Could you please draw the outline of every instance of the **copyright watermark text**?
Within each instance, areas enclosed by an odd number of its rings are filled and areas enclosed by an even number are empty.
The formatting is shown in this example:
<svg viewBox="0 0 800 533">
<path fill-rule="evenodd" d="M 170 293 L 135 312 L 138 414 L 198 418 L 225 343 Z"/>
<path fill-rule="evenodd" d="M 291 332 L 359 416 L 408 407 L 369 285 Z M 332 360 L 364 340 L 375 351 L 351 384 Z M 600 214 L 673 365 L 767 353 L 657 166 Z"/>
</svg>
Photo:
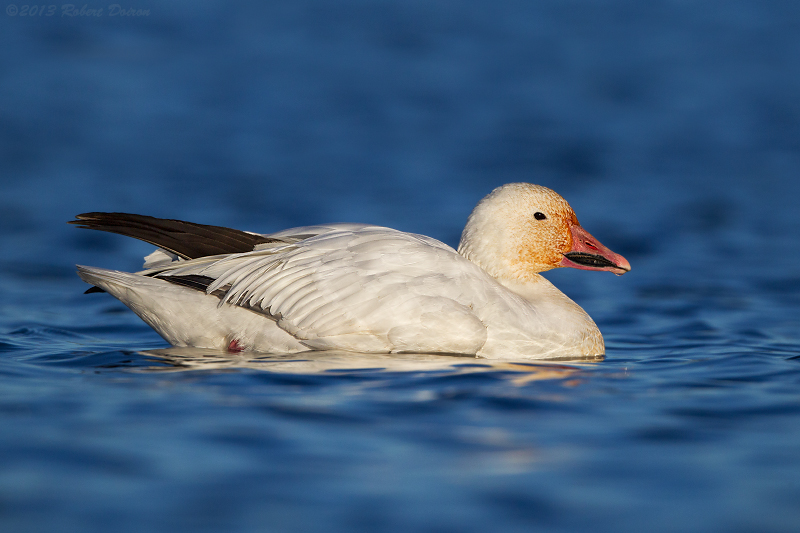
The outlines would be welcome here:
<svg viewBox="0 0 800 533">
<path fill-rule="evenodd" d="M 7 16 L 16 17 L 50 17 L 54 16 L 67 17 L 135 17 L 150 16 L 150 10 L 136 8 L 124 7 L 119 4 L 112 4 L 105 7 L 90 7 L 86 4 L 82 6 L 77 6 L 73 4 L 51 5 L 23 5 L 9 4 L 5 9 Z"/>
</svg>

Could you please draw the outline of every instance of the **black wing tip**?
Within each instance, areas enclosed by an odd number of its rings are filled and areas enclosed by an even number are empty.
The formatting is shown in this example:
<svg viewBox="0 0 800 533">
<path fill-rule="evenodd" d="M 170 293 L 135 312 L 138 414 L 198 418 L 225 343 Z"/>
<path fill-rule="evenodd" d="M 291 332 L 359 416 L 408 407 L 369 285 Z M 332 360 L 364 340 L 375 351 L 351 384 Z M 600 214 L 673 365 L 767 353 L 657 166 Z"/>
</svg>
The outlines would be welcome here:
<svg viewBox="0 0 800 533">
<path fill-rule="evenodd" d="M 111 221 L 115 222 L 135 220 L 157 220 L 174 221 L 171 219 L 159 219 L 152 216 L 120 212 L 87 212 L 76 215 L 74 220 L 68 221 L 69 224 L 106 223 Z M 176 220 L 174 222 L 182 222 Z"/>
<path fill-rule="evenodd" d="M 111 212 L 88 212 L 76 215 L 74 220 L 67 221 L 68 224 L 78 225 L 79 227 L 87 229 L 95 229 L 95 226 L 121 220 L 129 219 L 133 217 L 141 217 L 141 215 L 134 215 L 125 213 Z"/>
<path fill-rule="evenodd" d="M 83 293 L 85 294 L 98 293 L 103 293 L 107 292 L 105 290 L 101 288 L 96 286 L 92 286 L 92 287 L 88 289 Z"/>
<path fill-rule="evenodd" d="M 67 221 L 68 224 L 78 225 L 82 225 L 87 223 L 87 221 L 96 219 L 92 216 L 98 213 L 84 213 L 82 214 L 75 215 L 75 219 Z"/>
<path fill-rule="evenodd" d="M 75 219 L 68 223 L 84 229 L 104 231 L 139 239 L 164 249 L 186 259 L 192 259 L 205 256 L 251 252 L 256 245 L 264 243 L 284 243 L 282 240 L 224 227 L 194 223 L 173 219 L 166 219 L 143 215 L 115 212 L 88 212 L 76 215 Z"/>
<path fill-rule="evenodd" d="M 85 212 L 74 216 L 76 220 L 71 222 L 89 219 L 93 219 L 103 217 L 113 213 L 107 212 Z"/>
<path fill-rule="evenodd" d="M 175 284 L 205 292 L 209 286 L 215 281 L 215 279 L 207 276 L 192 274 L 188 275 L 156 276 L 155 277 L 169 282 Z"/>
</svg>

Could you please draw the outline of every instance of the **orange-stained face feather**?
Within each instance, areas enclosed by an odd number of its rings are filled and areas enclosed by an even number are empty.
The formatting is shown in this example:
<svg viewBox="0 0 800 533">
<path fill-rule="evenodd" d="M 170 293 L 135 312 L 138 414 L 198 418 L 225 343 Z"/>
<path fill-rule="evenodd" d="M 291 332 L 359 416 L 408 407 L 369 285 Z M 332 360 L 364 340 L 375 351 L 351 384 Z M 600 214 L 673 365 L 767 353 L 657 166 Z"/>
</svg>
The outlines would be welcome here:
<svg viewBox="0 0 800 533">
<path fill-rule="evenodd" d="M 523 280 L 528 279 L 537 273 L 559 267 L 563 257 L 574 245 L 570 225 L 579 224 L 575 213 L 566 201 L 556 193 L 543 187 L 537 187 L 531 191 L 536 195 L 530 201 L 529 213 L 521 218 L 521 224 L 511 239 L 516 239 L 517 244 L 511 251 L 511 255 L 508 259 L 516 276 Z M 537 212 L 542 212 L 547 218 L 538 221 L 533 215 Z"/>
</svg>

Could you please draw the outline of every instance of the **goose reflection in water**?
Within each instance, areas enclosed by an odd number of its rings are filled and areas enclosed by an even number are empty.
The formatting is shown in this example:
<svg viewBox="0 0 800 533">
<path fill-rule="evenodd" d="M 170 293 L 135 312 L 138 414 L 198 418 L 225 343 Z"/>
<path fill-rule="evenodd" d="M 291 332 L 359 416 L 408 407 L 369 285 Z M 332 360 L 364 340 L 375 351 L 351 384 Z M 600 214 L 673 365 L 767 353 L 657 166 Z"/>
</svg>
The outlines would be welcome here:
<svg viewBox="0 0 800 533">
<path fill-rule="evenodd" d="M 472 356 L 461 356 L 434 354 L 375 354 L 340 351 L 313 351 L 290 354 L 234 354 L 221 350 L 178 347 L 140 351 L 142 355 L 155 359 L 158 364 L 148 368 L 147 371 L 170 372 L 196 370 L 218 370 L 251 369 L 276 373 L 303 374 L 375 372 L 434 372 L 438 375 L 496 372 L 508 373 L 508 378 L 511 383 L 519 385 L 538 380 L 575 378 L 588 366 L 603 360 L 602 356 L 566 360 L 562 362 L 533 363 L 477 359 Z"/>
</svg>

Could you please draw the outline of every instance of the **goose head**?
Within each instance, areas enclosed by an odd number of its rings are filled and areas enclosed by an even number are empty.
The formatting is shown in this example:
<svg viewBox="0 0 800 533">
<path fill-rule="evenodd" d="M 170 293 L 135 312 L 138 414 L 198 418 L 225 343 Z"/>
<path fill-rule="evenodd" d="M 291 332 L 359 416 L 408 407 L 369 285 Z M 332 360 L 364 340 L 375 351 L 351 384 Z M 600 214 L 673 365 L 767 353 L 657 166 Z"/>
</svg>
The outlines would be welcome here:
<svg viewBox="0 0 800 533">
<path fill-rule="evenodd" d="M 531 280 L 540 272 L 561 267 L 569 267 L 586 270 L 608 271 L 621 275 L 630 270 L 629 262 L 603 245 L 582 227 L 568 202 L 552 190 L 542 186 L 524 183 L 512 183 L 497 188 L 479 202 L 470 215 L 459 245 L 458 252 L 481 267 L 496 279 L 525 282 Z"/>
</svg>

